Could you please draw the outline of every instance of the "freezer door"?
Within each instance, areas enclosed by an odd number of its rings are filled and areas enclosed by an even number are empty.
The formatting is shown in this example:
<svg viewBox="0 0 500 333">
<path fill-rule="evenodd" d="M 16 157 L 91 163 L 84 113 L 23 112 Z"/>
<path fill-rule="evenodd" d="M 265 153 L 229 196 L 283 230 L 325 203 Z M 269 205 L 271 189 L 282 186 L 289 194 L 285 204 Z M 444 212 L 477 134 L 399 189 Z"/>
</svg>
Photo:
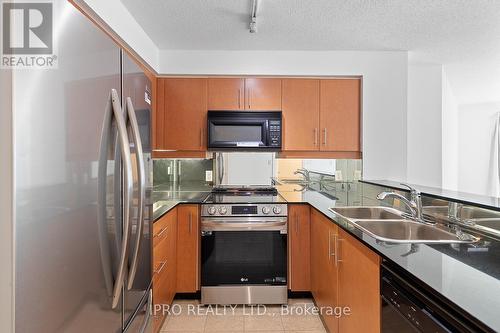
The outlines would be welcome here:
<svg viewBox="0 0 500 333">
<path fill-rule="evenodd" d="M 16 196 L 15 215 L 15 320 L 16 332 L 121 332 L 123 327 L 122 297 L 114 310 L 111 306 L 112 290 L 116 281 L 122 223 L 121 218 L 121 168 L 117 160 L 116 121 L 111 123 L 110 132 L 111 138 L 105 154 L 106 166 L 104 170 L 105 193 L 98 194 L 99 157 L 105 112 L 109 105 L 110 91 L 115 88 L 120 95 L 120 50 L 115 44 L 67 1 L 54 1 L 54 36 L 59 58 L 57 69 L 23 69 L 14 71 L 15 137 L 15 159 L 16 167 L 15 190 Z M 98 218 L 103 211 L 104 221 Z M 101 247 L 107 242 L 108 248 Z"/>
<path fill-rule="evenodd" d="M 132 230 L 129 252 L 129 273 L 126 280 L 124 298 L 125 302 L 124 317 L 126 326 L 133 320 L 137 322 L 134 317 L 151 283 L 152 277 L 151 265 L 152 259 L 151 245 L 152 223 L 150 218 L 152 214 L 151 187 L 152 182 L 151 178 L 152 166 L 150 142 L 151 142 L 151 83 L 142 70 L 128 55 L 122 52 L 123 94 L 122 104 L 126 114 L 129 133 L 130 146 L 133 170 L 133 180 L 134 186 L 132 212 Z"/>
</svg>

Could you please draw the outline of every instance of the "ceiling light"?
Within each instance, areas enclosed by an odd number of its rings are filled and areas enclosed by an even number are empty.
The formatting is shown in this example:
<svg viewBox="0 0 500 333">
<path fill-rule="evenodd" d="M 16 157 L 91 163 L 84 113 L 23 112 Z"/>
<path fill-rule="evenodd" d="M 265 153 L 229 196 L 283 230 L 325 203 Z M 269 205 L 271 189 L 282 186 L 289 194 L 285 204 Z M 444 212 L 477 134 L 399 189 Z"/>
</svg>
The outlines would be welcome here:
<svg viewBox="0 0 500 333">
<path fill-rule="evenodd" d="M 253 0 L 252 7 L 252 9 L 250 19 L 249 29 L 250 33 L 256 33 L 257 31 L 257 18 L 258 0 Z"/>
</svg>

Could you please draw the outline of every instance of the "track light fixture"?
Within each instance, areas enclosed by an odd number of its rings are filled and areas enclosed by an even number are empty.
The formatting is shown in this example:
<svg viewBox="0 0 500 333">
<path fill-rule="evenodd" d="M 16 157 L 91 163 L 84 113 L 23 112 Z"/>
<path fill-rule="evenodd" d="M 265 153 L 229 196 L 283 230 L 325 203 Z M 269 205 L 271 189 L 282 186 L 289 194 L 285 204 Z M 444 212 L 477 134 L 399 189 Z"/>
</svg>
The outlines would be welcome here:
<svg viewBox="0 0 500 333">
<path fill-rule="evenodd" d="M 258 4 L 258 0 L 253 0 L 252 7 L 251 15 L 250 17 L 249 32 L 252 33 L 256 33 L 257 31 L 257 14 Z"/>
</svg>

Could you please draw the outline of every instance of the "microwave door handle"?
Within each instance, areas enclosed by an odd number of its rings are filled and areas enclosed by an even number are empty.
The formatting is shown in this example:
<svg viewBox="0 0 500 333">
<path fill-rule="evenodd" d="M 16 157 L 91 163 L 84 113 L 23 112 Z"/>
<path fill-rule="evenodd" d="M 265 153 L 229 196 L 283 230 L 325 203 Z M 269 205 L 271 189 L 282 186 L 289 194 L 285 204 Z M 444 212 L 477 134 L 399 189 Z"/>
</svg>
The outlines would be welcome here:
<svg viewBox="0 0 500 333">
<path fill-rule="evenodd" d="M 136 233 L 136 237 L 132 257 L 132 261 L 129 274 L 127 289 L 131 291 L 134 282 L 138 266 L 140 246 L 144 227 L 144 212 L 145 190 L 145 167 L 144 158 L 138 123 L 134 108 L 130 97 L 127 97 L 126 101 L 125 110 L 129 120 L 135 148 L 138 173 L 138 211 Z"/>
<path fill-rule="evenodd" d="M 221 175 L 221 183 L 223 182 L 225 174 L 225 167 L 224 163 L 225 163 L 224 159 L 224 155 L 225 154 L 221 153 L 221 166 L 222 170 Z"/>
<path fill-rule="evenodd" d="M 123 202 L 124 206 L 123 215 L 123 229 L 121 243 L 121 247 L 118 266 L 117 276 L 113 290 L 112 303 L 112 308 L 115 309 L 118 305 L 127 268 L 128 251 L 131 225 L 131 204 L 133 185 L 130 147 L 124 115 L 120 106 L 118 94 L 115 89 L 112 89 L 112 98 L 113 112 L 118 130 L 118 134 L 124 172 L 123 177 L 124 190 L 123 191 Z"/>
<path fill-rule="evenodd" d="M 98 188 L 98 238 L 101 261 L 104 276 L 104 280 L 108 296 L 112 297 L 114 283 L 112 270 L 109 239 L 108 237 L 107 218 L 107 184 L 108 154 L 111 143 L 112 117 L 112 98 L 110 93 L 104 114 L 103 125 L 101 135 L 99 152 L 97 184 Z M 115 184 L 117 175 L 115 172 L 114 176 L 115 178 L 114 182 Z M 114 214 L 113 219 L 118 218 L 117 214 Z"/>
</svg>

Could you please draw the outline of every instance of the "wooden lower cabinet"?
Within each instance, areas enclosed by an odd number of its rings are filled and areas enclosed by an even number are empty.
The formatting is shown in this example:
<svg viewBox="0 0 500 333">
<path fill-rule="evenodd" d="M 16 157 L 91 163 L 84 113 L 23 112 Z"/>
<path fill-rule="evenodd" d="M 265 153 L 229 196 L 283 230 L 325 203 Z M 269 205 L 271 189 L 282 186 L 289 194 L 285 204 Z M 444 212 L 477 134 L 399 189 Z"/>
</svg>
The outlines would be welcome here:
<svg viewBox="0 0 500 333">
<path fill-rule="evenodd" d="M 288 286 L 290 290 L 298 292 L 303 291 L 310 291 L 310 205 L 295 204 L 297 205 L 288 205 L 288 272 Z"/>
<path fill-rule="evenodd" d="M 158 332 L 167 315 L 162 310 L 156 311 L 164 306 L 172 303 L 176 290 L 176 266 L 177 256 L 176 252 L 177 232 L 177 209 L 173 209 L 153 224 L 153 311 L 153 326 L 154 332 Z"/>
<path fill-rule="evenodd" d="M 317 306 L 322 309 L 322 319 L 330 333 L 337 332 L 344 333 L 371 332 L 376 333 L 380 332 L 380 260 L 379 256 L 337 226 L 321 213 L 311 208 L 311 291 Z M 324 310 L 330 307 L 340 309 L 349 308 L 349 315 L 344 315 L 337 317 L 328 313 Z"/>
<path fill-rule="evenodd" d="M 311 282 L 311 291 L 317 306 L 322 310 L 322 316 L 324 324 L 330 333 L 338 332 L 338 319 L 334 315 L 330 315 L 326 310 L 335 307 L 337 303 L 338 281 L 338 271 L 335 262 L 333 244 L 333 239 L 338 233 L 338 227 L 321 213 L 314 209 L 311 209 Z"/>
<path fill-rule="evenodd" d="M 342 317 L 339 321 L 339 332 L 380 332 L 380 311 L 381 307 L 380 292 L 380 257 L 347 233 L 340 229 L 338 239 L 339 273 L 338 286 L 339 284 L 338 297 L 338 305 L 342 307 L 347 306 L 351 309 L 351 315 Z"/>
<path fill-rule="evenodd" d="M 198 292 L 200 285 L 200 224 L 199 205 L 182 205 L 177 208 L 178 212 L 177 247 L 177 281 L 176 286 L 177 292 L 186 293 Z"/>
</svg>

